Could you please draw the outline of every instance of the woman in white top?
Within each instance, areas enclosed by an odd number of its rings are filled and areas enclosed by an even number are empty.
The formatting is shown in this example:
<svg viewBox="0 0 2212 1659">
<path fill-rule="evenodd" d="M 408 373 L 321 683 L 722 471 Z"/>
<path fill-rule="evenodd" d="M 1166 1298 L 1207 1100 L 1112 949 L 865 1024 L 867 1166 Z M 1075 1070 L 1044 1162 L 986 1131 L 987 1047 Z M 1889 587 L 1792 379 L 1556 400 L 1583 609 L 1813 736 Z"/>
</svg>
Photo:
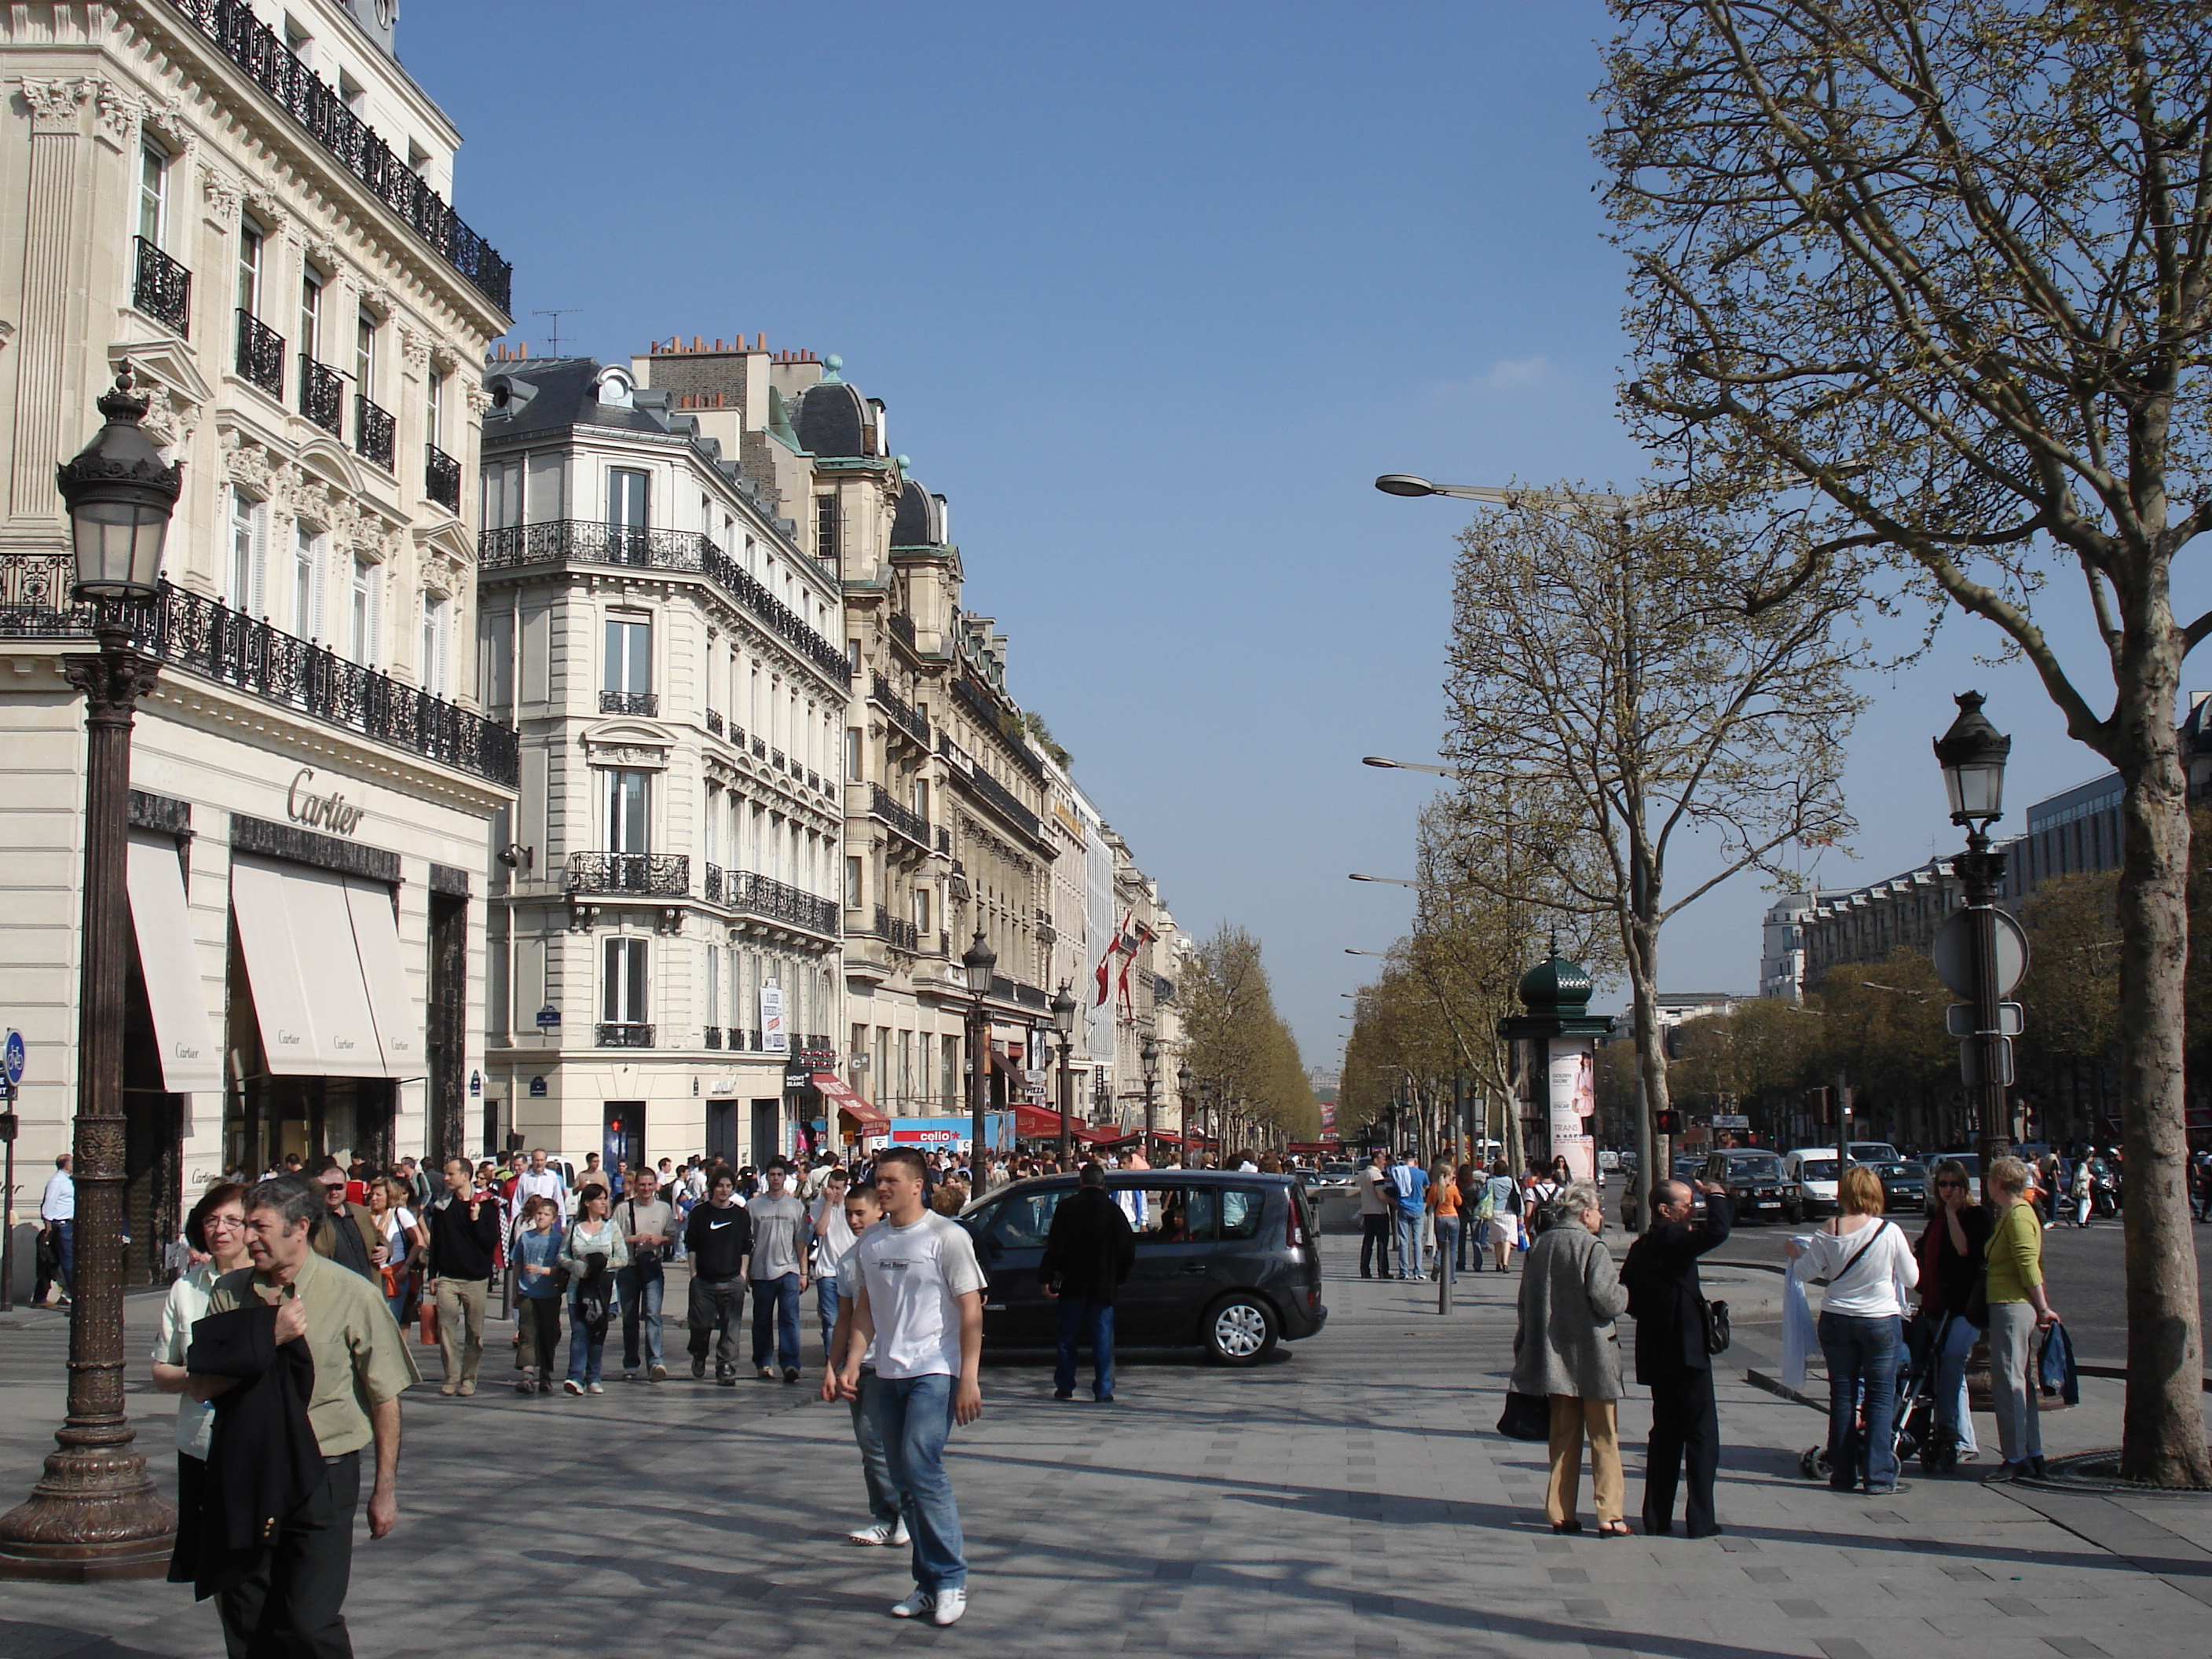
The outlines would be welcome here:
<svg viewBox="0 0 2212 1659">
<path fill-rule="evenodd" d="M 1792 1259 L 1807 1255 L 1814 1281 L 1827 1286 L 1817 1330 L 1830 1378 L 1829 1452 L 1832 1490 L 1851 1492 L 1863 1478 L 1867 1493 L 1879 1495 L 1898 1490 L 1893 1430 L 1905 1294 L 1918 1284 L 1919 1268 L 1909 1239 L 1882 1217 L 1887 1198 L 1878 1175 L 1863 1165 L 1845 1169 L 1838 1183 L 1838 1213 L 1802 1246 L 1793 1238 L 1785 1248 Z M 1863 1437 L 1858 1429 L 1858 1408 L 1863 1388 L 1866 1424 Z"/>
<path fill-rule="evenodd" d="M 410 1195 L 402 1181 L 389 1178 L 368 1182 L 366 1190 L 368 1206 L 379 1229 L 372 1260 L 381 1276 L 381 1287 L 396 1320 L 404 1326 L 406 1304 L 410 1295 L 410 1276 L 418 1255 L 427 1248 L 427 1230 L 404 1202 Z"/>
<path fill-rule="evenodd" d="M 177 1418 L 179 1527 L 177 1542 L 167 1576 L 171 1582 L 192 1583 L 197 1562 L 196 1531 L 213 1424 L 213 1407 L 194 1399 L 187 1390 L 186 1361 L 193 1324 L 206 1314 L 214 1281 L 222 1274 L 248 1265 L 245 1226 L 246 1185 L 224 1181 L 209 1188 L 187 1217 L 183 1232 L 195 1255 L 204 1258 L 172 1284 L 161 1317 L 157 1341 L 152 1353 L 154 1382 L 159 1390 L 180 1395 Z"/>
</svg>

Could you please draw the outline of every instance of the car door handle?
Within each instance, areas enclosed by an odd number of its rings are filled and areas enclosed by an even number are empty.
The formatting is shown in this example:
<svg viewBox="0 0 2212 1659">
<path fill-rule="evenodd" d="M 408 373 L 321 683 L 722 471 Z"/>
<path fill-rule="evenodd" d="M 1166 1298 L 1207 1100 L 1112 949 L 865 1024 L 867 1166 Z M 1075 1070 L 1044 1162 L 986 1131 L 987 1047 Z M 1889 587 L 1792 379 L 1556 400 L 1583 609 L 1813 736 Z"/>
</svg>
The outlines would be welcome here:
<svg viewBox="0 0 2212 1659">
<path fill-rule="evenodd" d="M 1204 1263 L 1192 1263 L 1185 1266 L 1179 1270 L 1184 1274 L 1201 1274 L 1209 1271 L 1208 1266 Z"/>
</svg>

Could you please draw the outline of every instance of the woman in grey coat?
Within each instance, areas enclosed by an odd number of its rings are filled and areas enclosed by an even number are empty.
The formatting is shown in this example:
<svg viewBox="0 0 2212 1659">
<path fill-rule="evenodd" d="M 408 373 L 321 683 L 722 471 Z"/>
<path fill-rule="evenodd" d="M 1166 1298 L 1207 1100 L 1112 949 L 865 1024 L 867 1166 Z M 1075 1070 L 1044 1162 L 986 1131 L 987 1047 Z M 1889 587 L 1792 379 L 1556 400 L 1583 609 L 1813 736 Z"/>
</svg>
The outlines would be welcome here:
<svg viewBox="0 0 2212 1659">
<path fill-rule="evenodd" d="M 1632 1529 L 1622 1517 L 1624 1484 L 1618 1439 L 1617 1402 L 1622 1392 L 1622 1371 L 1614 1322 L 1628 1301 L 1610 1254 L 1598 1237 L 1602 1224 L 1601 1201 L 1593 1184 L 1579 1181 L 1561 1190 L 1553 1209 L 1556 1218 L 1533 1243 L 1523 1266 L 1510 1389 L 1516 1393 L 1550 1397 L 1549 1475 L 1546 1510 L 1555 1533 L 1581 1532 L 1577 1507 L 1583 1443 L 1586 1434 L 1590 1446 L 1595 1504 L 1601 1536 L 1629 1536 Z"/>
</svg>

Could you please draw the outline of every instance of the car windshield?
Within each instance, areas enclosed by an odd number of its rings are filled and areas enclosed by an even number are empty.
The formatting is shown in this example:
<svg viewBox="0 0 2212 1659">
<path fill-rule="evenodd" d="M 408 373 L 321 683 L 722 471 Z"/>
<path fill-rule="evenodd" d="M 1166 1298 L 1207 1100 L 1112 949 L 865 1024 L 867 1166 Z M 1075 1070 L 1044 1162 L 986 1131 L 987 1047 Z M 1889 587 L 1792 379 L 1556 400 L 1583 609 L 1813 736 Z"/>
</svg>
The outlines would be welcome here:
<svg viewBox="0 0 2212 1659">
<path fill-rule="evenodd" d="M 1801 1179 L 1819 1181 L 1832 1181 L 1837 1178 L 1837 1161 L 1832 1158 L 1825 1159 L 1801 1159 L 1798 1168 Z"/>
<path fill-rule="evenodd" d="M 1893 1144 L 1883 1142 L 1855 1142 L 1850 1144 L 1850 1154 L 1855 1161 L 1875 1164 L 1899 1161 L 1900 1156 Z"/>
<path fill-rule="evenodd" d="M 1771 1154 L 1747 1156 L 1732 1156 L 1728 1161 L 1727 1169 L 1732 1179 L 1772 1180 L 1781 1177 L 1781 1167 L 1778 1159 Z"/>
<path fill-rule="evenodd" d="M 1901 1162 L 1885 1162 L 1873 1166 L 1884 1179 L 1894 1179 L 1917 1176 L 1921 1173 L 1915 1166 Z"/>
</svg>

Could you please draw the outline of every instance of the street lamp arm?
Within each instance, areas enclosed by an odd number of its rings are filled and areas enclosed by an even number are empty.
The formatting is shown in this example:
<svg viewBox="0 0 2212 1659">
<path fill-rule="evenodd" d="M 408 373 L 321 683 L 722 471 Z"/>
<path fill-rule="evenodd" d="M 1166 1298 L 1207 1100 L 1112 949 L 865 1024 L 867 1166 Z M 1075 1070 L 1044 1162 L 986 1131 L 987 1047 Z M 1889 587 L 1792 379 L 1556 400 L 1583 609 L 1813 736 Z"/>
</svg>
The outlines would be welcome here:
<svg viewBox="0 0 2212 1659">
<path fill-rule="evenodd" d="M 1459 769 L 1405 762 L 1381 756 L 1362 757 L 1362 764 L 1377 769 L 1415 770 L 1456 780 L 1465 775 Z"/>
<path fill-rule="evenodd" d="M 1424 884 L 1419 881 L 1403 878 L 1385 878 L 1370 874 L 1353 872 L 1347 878 L 1357 881 L 1399 885 L 1417 890 Z"/>
<path fill-rule="evenodd" d="M 1557 507 L 1582 505 L 1610 509 L 1632 510 L 1658 501 L 1665 492 L 1650 489 L 1628 497 L 1603 493 L 1537 489 L 1440 484 L 1412 475 L 1386 474 L 1376 479 L 1375 487 L 1384 493 L 1406 496 L 1437 495 L 1505 506 Z"/>
</svg>

